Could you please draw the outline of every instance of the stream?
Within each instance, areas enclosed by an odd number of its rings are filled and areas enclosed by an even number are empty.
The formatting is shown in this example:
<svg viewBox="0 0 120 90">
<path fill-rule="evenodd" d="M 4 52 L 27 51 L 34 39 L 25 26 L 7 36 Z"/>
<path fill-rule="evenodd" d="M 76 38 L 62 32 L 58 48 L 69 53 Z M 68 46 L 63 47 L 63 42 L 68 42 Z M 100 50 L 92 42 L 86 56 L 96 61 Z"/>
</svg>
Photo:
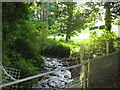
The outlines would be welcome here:
<svg viewBox="0 0 120 90">
<path fill-rule="evenodd" d="M 40 81 L 36 82 L 38 83 L 32 85 L 32 88 L 61 88 L 65 86 L 67 84 L 73 81 L 72 77 L 71 76 L 71 72 L 68 70 L 63 70 L 59 71 L 53 74 L 47 75 L 41 78 Z M 43 67 L 45 71 L 46 72 L 53 71 L 67 66 L 62 62 L 63 61 L 55 58 L 44 57 L 44 60 Z"/>
</svg>

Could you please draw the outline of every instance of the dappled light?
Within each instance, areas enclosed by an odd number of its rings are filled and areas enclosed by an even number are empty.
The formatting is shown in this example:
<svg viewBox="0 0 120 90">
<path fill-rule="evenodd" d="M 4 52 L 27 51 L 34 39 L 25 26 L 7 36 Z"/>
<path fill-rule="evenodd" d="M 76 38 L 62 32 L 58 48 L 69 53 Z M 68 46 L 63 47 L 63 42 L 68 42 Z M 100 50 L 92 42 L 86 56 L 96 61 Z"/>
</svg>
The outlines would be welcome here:
<svg viewBox="0 0 120 90">
<path fill-rule="evenodd" d="M 111 86 L 111 88 L 117 87 L 118 82 L 111 83 L 109 82 L 110 78 L 114 77 L 119 79 L 120 77 L 115 76 L 119 74 L 118 69 L 118 56 L 117 56 L 120 52 L 120 35 L 118 35 L 119 31 L 119 27 L 120 23 L 118 19 L 120 15 L 120 2 L 88 2 L 80 0 L 75 0 L 78 2 L 65 2 L 47 1 L 43 0 L 42 2 L 38 1 L 39 2 L 2 2 L 2 9 L 1 13 L 2 19 L 2 31 L 0 34 L 2 40 L 1 43 L 2 45 L 0 55 L 2 54 L 2 62 L 0 62 L 2 68 L 0 73 L 2 80 L 0 84 L 0 88 L 13 90 L 14 89 L 34 89 L 55 88 L 99 88 L 99 87 L 103 88 L 112 84 L 116 84 Z M 108 82 L 104 82 L 105 79 Z"/>
</svg>

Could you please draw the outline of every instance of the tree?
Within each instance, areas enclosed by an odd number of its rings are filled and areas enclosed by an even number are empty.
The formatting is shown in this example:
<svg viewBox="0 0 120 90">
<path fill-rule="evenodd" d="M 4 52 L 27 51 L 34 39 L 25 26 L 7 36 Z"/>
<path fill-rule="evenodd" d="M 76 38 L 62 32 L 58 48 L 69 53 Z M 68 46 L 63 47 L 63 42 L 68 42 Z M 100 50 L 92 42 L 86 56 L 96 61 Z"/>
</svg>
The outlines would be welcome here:
<svg viewBox="0 0 120 90">
<path fill-rule="evenodd" d="M 75 20 L 77 22 L 77 19 L 75 18 L 75 16 L 74 16 L 74 11 L 73 11 L 75 7 L 75 5 L 76 3 L 73 2 L 66 2 L 66 3 L 63 3 L 63 5 L 66 5 L 66 7 L 64 8 L 66 12 L 65 12 L 65 14 L 63 14 L 63 18 L 65 18 L 65 16 L 68 17 L 65 19 L 66 21 L 64 22 L 64 32 L 66 34 L 66 41 L 68 41 L 74 32 L 75 29 L 78 29 L 76 28 L 78 26 L 76 25 L 77 23 L 75 23 Z M 64 16 L 64 15 L 66 15 Z M 63 12 L 64 13 L 64 12 Z M 79 19 L 78 20 L 79 20 Z"/>
<path fill-rule="evenodd" d="M 91 27 L 95 25 L 97 21 L 98 20 L 102 20 L 102 16 L 101 16 L 103 12 L 103 8 L 102 10 L 100 7 L 102 3 L 100 2 L 86 2 L 84 5 L 85 9 L 83 9 L 87 12 L 88 12 L 86 16 L 87 18 L 88 24 L 89 22 L 89 27 Z"/>
<path fill-rule="evenodd" d="M 105 11 L 106 9 L 105 16 L 105 23 L 106 29 L 107 31 L 111 31 L 112 23 L 113 21 L 114 23 L 114 21 L 120 14 L 119 9 L 120 11 L 120 6 L 119 2 L 105 2 L 104 5 Z M 113 41 L 111 41 L 110 43 L 109 41 L 110 49 L 111 50 L 113 50 Z"/>
<path fill-rule="evenodd" d="M 120 14 L 119 9 L 120 11 L 120 6 L 119 2 L 115 1 L 116 2 L 88 2 L 86 3 L 88 6 L 89 7 L 93 10 L 96 11 L 95 9 L 96 5 L 98 7 L 105 7 L 102 9 L 105 9 L 105 19 L 104 17 L 105 22 L 106 30 L 110 31 L 111 29 L 112 24 L 111 26 L 112 22 L 114 22 L 114 21 Z M 94 15 L 95 19 L 97 19 L 96 16 L 97 14 L 97 11 L 95 17 Z M 99 12 L 98 12 L 99 15 L 101 13 Z M 96 9 L 97 9 L 97 8 L 96 7 Z M 102 11 L 102 13 L 103 13 L 103 12 Z"/>
<path fill-rule="evenodd" d="M 110 8 L 111 10 L 110 2 L 105 2 L 104 6 L 106 10 L 105 22 L 106 30 L 110 31 L 111 29 L 111 21 L 112 23 L 111 13 Z"/>
<path fill-rule="evenodd" d="M 78 7 L 75 2 L 62 2 L 64 3 L 60 3 L 59 7 L 60 9 L 59 14 L 60 12 L 59 19 L 61 23 L 60 23 L 61 25 L 60 32 L 66 34 L 66 40 L 67 42 L 70 38 L 72 36 L 76 35 L 81 32 L 82 28 L 84 30 L 86 28 L 90 25 L 90 23 L 94 22 L 95 25 L 96 18 L 97 20 L 99 16 L 100 18 L 99 12 L 99 8 L 97 7 L 95 7 L 94 3 L 88 3 L 81 5 Z M 86 7 L 90 6 L 89 7 L 89 8 Z"/>
<path fill-rule="evenodd" d="M 30 13 L 32 13 L 28 3 L 22 2 L 4 2 L 2 6 L 2 23 L 3 31 L 2 29 L 3 42 L 2 40 L 3 48 L 3 54 L 2 56 L 3 62 L 2 62 L 4 66 L 8 66 L 19 69 L 24 72 L 21 72 L 21 76 L 22 74 L 21 78 L 26 78 L 24 77 L 29 76 L 38 73 L 38 69 L 41 65 L 42 60 L 43 60 L 39 54 L 40 44 L 40 40 L 39 36 L 41 32 L 40 33 L 41 29 L 42 28 L 38 29 L 38 24 L 37 23 L 33 23 L 32 18 Z M 21 67 L 25 65 L 25 69 L 24 67 Z M 32 72 L 34 73 L 31 73 Z"/>
<path fill-rule="evenodd" d="M 119 9 L 120 11 L 120 6 L 119 2 L 105 2 L 104 5 L 105 11 L 106 9 L 105 16 L 105 22 L 106 30 L 111 31 L 111 27 L 112 25 L 111 26 L 112 22 L 114 22 L 114 21 L 120 14 Z"/>
<path fill-rule="evenodd" d="M 66 40 L 67 42 L 70 38 L 72 36 L 76 34 L 76 31 L 80 32 L 78 31 L 81 31 L 77 29 L 80 28 L 81 18 L 80 17 L 82 16 L 77 15 L 78 13 L 75 14 L 74 11 L 76 3 L 74 2 L 61 2 L 63 3 L 59 3 L 58 7 L 59 6 L 58 10 L 59 8 L 59 13 L 60 13 L 58 17 L 58 19 L 60 23 L 60 30 L 58 30 L 62 33 L 60 34 L 66 34 Z"/>
</svg>

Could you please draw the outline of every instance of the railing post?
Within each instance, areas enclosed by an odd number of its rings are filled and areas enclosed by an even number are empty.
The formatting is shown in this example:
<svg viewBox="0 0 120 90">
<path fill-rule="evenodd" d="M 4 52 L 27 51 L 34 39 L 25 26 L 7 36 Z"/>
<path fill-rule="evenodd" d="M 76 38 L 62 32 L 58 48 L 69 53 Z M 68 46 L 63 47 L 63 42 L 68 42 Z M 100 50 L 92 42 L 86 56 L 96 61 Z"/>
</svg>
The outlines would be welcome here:
<svg viewBox="0 0 120 90">
<path fill-rule="evenodd" d="M 106 42 L 106 55 L 110 54 L 109 53 L 109 42 Z"/>
<path fill-rule="evenodd" d="M 90 86 L 90 79 L 91 71 L 90 73 L 91 67 L 90 68 L 91 61 L 89 60 L 87 64 L 87 77 L 88 79 L 87 84 L 87 88 L 91 87 Z"/>
<path fill-rule="evenodd" d="M 81 62 L 82 60 L 83 62 L 84 52 L 84 44 L 80 44 L 80 64 Z M 85 77 L 84 72 L 85 69 L 83 64 L 83 67 L 80 67 L 80 81 L 83 80 L 84 80 L 84 75 Z M 82 77 L 82 78 L 81 79 L 81 77 Z M 83 85 L 83 87 L 84 87 L 84 86 Z"/>
<path fill-rule="evenodd" d="M 83 84 L 83 88 L 87 88 L 87 68 L 88 62 L 86 61 L 84 61 L 83 67 L 83 71 L 84 75 L 83 78 L 84 83 Z"/>
<path fill-rule="evenodd" d="M 83 59 L 84 55 L 84 44 L 80 44 L 80 63 Z"/>
</svg>

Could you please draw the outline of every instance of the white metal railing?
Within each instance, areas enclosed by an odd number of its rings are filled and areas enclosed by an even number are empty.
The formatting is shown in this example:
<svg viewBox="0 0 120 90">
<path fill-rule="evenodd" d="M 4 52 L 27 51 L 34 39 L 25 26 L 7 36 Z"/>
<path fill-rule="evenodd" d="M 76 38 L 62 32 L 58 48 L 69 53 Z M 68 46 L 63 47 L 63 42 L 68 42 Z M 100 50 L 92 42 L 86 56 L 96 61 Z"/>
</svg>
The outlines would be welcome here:
<svg viewBox="0 0 120 90">
<path fill-rule="evenodd" d="M 6 70 L 2 67 L 3 70 L 5 74 L 13 80 L 17 80 L 9 74 L 8 74 Z"/>
<path fill-rule="evenodd" d="M 73 68 L 79 67 L 85 64 L 83 63 L 75 65 L 68 67 L 66 67 L 52 71 L 44 73 L 42 73 L 32 76 L 21 79 L 13 81 L 8 83 L 2 84 L 0 84 L 0 88 L 1 88 L 15 84 L 21 83 L 26 81 L 30 80 L 41 77 L 47 75 L 55 73 L 59 71 Z"/>
</svg>

